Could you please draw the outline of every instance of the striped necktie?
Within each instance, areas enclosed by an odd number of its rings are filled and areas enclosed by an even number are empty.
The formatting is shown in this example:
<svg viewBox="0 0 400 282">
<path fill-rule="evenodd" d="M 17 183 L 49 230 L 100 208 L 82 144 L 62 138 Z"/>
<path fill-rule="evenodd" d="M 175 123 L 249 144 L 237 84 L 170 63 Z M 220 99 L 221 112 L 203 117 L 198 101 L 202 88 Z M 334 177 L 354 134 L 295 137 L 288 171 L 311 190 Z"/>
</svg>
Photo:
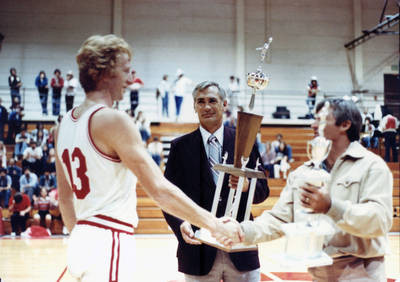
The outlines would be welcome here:
<svg viewBox="0 0 400 282">
<path fill-rule="evenodd" d="M 209 154 L 208 158 L 213 176 L 214 182 L 217 183 L 219 173 L 218 171 L 213 169 L 213 166 L 216 164 L 220 163 L 220 145 L 217 138 L 213 135 L 212 135 L 208 138 L 208 142 Z"/>
</svg>

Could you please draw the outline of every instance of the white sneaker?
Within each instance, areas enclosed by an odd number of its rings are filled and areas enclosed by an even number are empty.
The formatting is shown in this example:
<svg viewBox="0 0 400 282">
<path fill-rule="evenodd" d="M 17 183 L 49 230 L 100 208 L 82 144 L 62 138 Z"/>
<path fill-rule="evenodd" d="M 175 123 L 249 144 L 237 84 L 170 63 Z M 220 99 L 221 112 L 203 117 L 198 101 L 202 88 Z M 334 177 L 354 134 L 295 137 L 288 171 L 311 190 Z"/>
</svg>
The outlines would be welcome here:
<svg viewBox="0 0 400 282">
<path fill-rule="evenodd" d="M 48 233 L 50 237 L 52 234 L 49 228 L 47 228 L 46 230 Z"/>
<path fill-rule="evenodd" d="M 11 232 L 10 236 L 11 234 L 11 237 L 16 237 L 16 233 L 15 232 Z"/>
<path fill-rule="evenodd" d="M 62 234 L 63 233 L 65 235 L 69 234 L 68 230 L 67 230 L 66 226 L 63 226 Z"/>
</svg>

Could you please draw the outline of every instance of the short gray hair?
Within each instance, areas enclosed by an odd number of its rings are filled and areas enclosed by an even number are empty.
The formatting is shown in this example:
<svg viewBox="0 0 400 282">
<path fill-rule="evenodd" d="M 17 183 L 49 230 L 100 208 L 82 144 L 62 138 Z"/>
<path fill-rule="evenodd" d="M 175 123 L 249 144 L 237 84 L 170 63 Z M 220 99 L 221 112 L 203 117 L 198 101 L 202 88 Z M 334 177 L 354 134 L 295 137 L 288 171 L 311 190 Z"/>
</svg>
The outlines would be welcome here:
<svg viewBox="0 0 400 282">
<path fill-rule="evenodd" d="M 208 88 L 213 86 L 217 88 L 218 89 L 218 93 L 222 101 L 226 101 L 226 93 L 224 89 L 220 87 L 218 83 L 211 81 L 204 81 L 198 84 L 197 84 L 192 93 L 193 99 L 195 101 L 198 91 L 199 92 L 203 91 Z"/>
</svg>

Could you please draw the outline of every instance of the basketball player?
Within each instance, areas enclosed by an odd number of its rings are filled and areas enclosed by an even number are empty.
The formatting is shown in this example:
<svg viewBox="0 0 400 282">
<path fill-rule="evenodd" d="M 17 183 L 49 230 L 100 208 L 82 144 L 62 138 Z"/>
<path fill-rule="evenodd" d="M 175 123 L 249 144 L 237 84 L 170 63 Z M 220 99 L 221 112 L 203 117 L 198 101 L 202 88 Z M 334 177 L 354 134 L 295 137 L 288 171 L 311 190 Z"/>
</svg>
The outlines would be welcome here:
<svg viewBox="0 0 400 282">
<path fill-rule="evenodd" d="M 71 232 L 68 250 L 68 268 L 71 274 L 82 281 L 132 281 L 135 273 L 135 244 L 133 234 L 138 221 L 136 210 L 136 202 L 135 185 L 138 178 L 146 191 L 165 211 L 190 222 L 197 226 L 206 228 L 216 235 L 222 234 L 238 240 L 239 229 L 229 233 L 227 228 L 207 211 L 199 207 L 180 190 L 164 178 L 159 168 L 152 160 L 142 143 L 140 135 L 131 118 L 125 113 L 112 109 L 113 102 L 121 100 L 125 89 L 132 81 L 130 69 L 131 51 L 130 46 L 122 39 L 113 35 L 93 36 L 85 41 L 78 52 L 77 58 L 80 82 L 86 93 L 84 102 L 67 113 L 60 124 L 56 137 L 57 159 L 56 163 L 59 192 L 59 203 L 65 225 Z"/>
</svg>

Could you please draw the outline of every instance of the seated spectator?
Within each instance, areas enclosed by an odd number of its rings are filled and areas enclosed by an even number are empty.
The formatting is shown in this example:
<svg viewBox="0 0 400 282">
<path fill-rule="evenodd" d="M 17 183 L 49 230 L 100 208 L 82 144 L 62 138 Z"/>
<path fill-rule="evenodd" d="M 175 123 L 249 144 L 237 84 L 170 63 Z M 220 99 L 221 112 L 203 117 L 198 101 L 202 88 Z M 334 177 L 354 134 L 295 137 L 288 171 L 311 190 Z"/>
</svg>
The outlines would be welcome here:
<svg viewBox="0 0 400 282">
<path fill-rule="evenodd" d="M 6 146 L 5 146 L 3 141 L 0 140 L 0 164 L 2 168 L 6 168 L 7 166 L 7 155 Z"/>
<path fill-rule="evenodd" d="M 49 192 L 54 189 L 56 188 L 56 181 L 54 176 L 50 174 L 50 172 L 49 170 L 45 170 L 43 175 L 40 176 L 39 181 L 39 187 L 40 189 L 44 188 Z"/>
<path fill-rule="evenodd" d="M 15 138 L 15 144 L 14 155 L 16 159 L 17 160 L 21 159 L 25 150 L 29 145 L 30 141 L 30 136 L 27 132 L 26 128 L 23 128 L 20 133 L 17 134 Z"/>
<path fill-rule="evenodd" d="M 33 172 L 37 175 L 40 175 L 42 167 L 41 166 L 41 159 L 43 154 L 42 151 L 41 147 L 37 145 L 35 141 L 31 140 L 28 149 L 27 147 L 23 153 L 22 169 L 23 168 L 24 170 L 27 166 Z"/>
<path fill-rule="evenodd" d="M 44 171 L 48 171 L 53 175 L 55 175 L 56 170 L 55 169 L 55 163 L 56 159 L 55 150 L 56 149 L 53 148 L 49 149 L 49 154 L 47 158 L 46 162 L 43 168 Z"/>
<path fill-rule="evenodd" d="M 30 132 L 31 140 L 32 140 L 36 142 L 38 146 L 42 147 L 43 145 L 43 144 L 47 143 L 47 140 L 49 136 L 49 133 L 47 129 L 45 129 L 43 123 L 37 123 L 36 128 Z"/>
<path fill-rule="evenodd" d="M 278 149 L 276 152 L 276 157 L 274 167 L 274 174 L 275 178 L 280 178 L 280 172 L 284 173 L 283 174 L 283 178 L 286 179 L 287 177 L 287 172 L 290 168 L 290 164 L 288 162 L 289 157 L 288 156 L 288 150 L 285 142 L 281 142 L 279 145 Z"/>
<path fill-rule="evenodd" d="M 376 137 L 374 137 L 375 127 L 371 122 L 371 118 L 370 117 L 366 117 L 365 120 L 365 124 L 364 122 L 363 129 L 361 135 L 361 143 L 367 148 L 377 148 L 378 146 L 378 138 Z"/>
<path fill-rule="evenodd" d="M 23 193 L 28 195 L 32 203 L 33 201 L 33 195 L 37 195 L 39 193 L 37 192 L 38 186 L 38 180 L 37 175 L 30 171 L 28 167 L 24 169 L 24 173 L 20 178 L 20 191 Z"/>
<path fill-rule="evenodd" d="M 152 142 L 149 143 L 147 147 L 147 148 L 153 159 L 157 164 L 159 166 L 160 166 L 162 158 L 163 150 L 163 146 L 158 137 L 154 137 Z"/>
<path fill-rule="evenodd" d="M 47 137 L 46 143 L 49 149 L 50 148 L 54 148 L 54 135 L 55 127 L 52 127 L 49 132 L 48 139 Z"/>
<path fill-rule="evenodd" d="M 11 177 L 5 173 L 7 173 L 7 170 L 3 168 L 0 169 L 0 206 L 4 208 L 8 208 L 9 202 L 9 200 L 11 196 Z M 3 204 L 1 201 L 4 201 Z"/>
<path fill-rule="evenodd" d="M 17 192 L 14 196 L 10 198 L 9 205 L 9 209 L 12 214 L 11 217 L 11 221 L 12 231 L 11 236 L 19 235 L 26 230 L 26 222 L 30 215 L 31 207 L 31 203 L 28 196 L 24 194 Z"/>
<path fill-rule="evenodd" d="M 274 166 L 276 159 L 276 153 L 274 148 L 272 147 L 271 142 L 267 141 L 265 144 L 265 150 L 261 156 L 263 164 L 263 166 L 268 172 L 268 177 L 270 178 L 274 178 Z"/>
<path fill-rule="evenodd" d="M 394 116 L 390 114 L 386 114 L 382 119 L 379 125 L 379 129 L 382 133 L 384 138 L 385 153 L 385 157 L 384 158 L 386 162 L 390 162 L 391 160 L 390 155 L 390 151 L 392 151 L 392 161 L 394 162 L 398 162 L 398 154 L 397 150 L 396 137 L 397 131 L 399 128 L 399 120 Z"/>
<path fill-rule="evenodd" d="M 151 135 L 150 126 L 150 124 L 146 119 L 142 111 L 139 111 L 134 121 L 138 128 L 142 138 L 142 140 L 145 144 L 148 141 Z"/>
<path fill-rule="evenodd" d="M 273 147 L 274 147 L 276 151 L 278 151 L 279 145 L 280 143 L 284 142 L 282 134 L 281 135 L 280 133 L 276 135 L 276 140 L 275 140 L 271 143 Z M 289 162 L 293 162 L 294 160 L 292 156 L 292 147 L 288 144 L 285 143 L 285 147 L 287 148 L 287 154 Z"/>
<path fill-rule="evenodd" d="M 35 197 L 34 204 L 34 208 L 38 210 L 38 213 L 34 215 L 34 220 L 36 224 L 45 227 L 49 233 L 51 236 L 51 234 L 50 230 L 52 217 L 50 213 L 51 204 L 51 200 L 48 194 L 48 190 L 45 188 L 41 188 L 40 191 L 40 195 L 39 197 Z"/>
<path fill-rule="evenodd" d="M 16 165 L 14 157 L 9 159 L 9 164 L 7 167 L 7 176 L 8 174 L 11 178 L 12 182 L 11 187 L 17 192 L 21 191 L 20 190 L 20 185 L 19 181 L 22 173 L 22 168 L 17 165 Z"/>
</svg>

